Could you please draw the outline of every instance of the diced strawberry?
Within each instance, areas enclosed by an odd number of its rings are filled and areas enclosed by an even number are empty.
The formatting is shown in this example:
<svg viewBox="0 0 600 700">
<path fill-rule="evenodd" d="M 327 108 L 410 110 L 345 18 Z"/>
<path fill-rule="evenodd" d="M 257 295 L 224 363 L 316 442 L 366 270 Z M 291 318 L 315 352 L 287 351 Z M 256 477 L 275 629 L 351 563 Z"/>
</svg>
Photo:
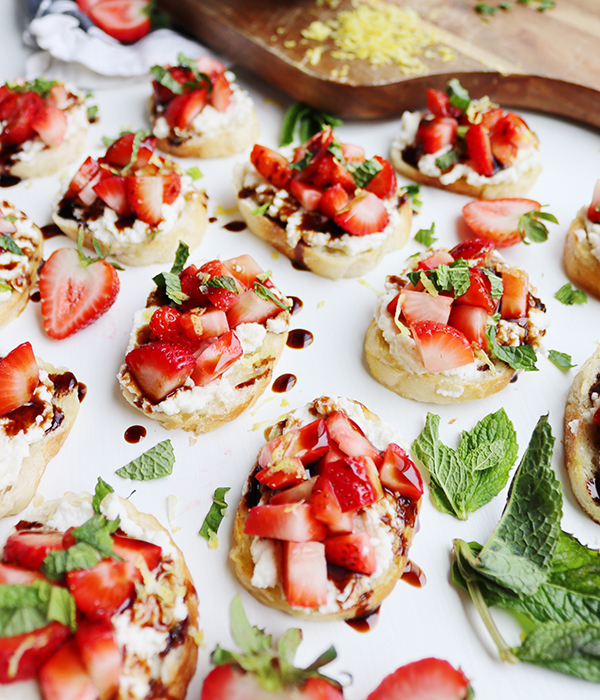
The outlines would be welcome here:
<svg viewBox="0 0 600 700">
<path fill-rule="evenodd" d="M 98 692 L 100 700 L 110 700 L 115 697 L 118 692 L 123 665 L 123 654 L 116 641 L 113 627 L 110 621 L 84 619 L 78 626 L 75 637 L 81 659 L 85 668 Z"/>
<path fill-rule="evenodd" d="M 272 495 L 269 504 L 272 505 L 277 505 L 304 502 L 308 502 L 318 476 L 313 477 Z"/>
<path fill-rule="evenodd" d="M 491 133 L 495 130 L 498 123 L 504 115 L 502 108 L 496 107 L 491 107 L 481 114 L 481 122 L 486 129 Z"/>
<path fill-rule="evenodd" d="M 501 119 L 497 121 L 493 128 L 493 132 L 497 137 L 515 145 L 518 148 L 531 144 L 535 137 L 524 120 L 513 112 L 507 112 Z"/>
<path fill-rule="evenodd" d="M 53 622 L 48 625 L 30 632 L 14 636 L 4 636 L 0 638 L 0 684 L 6 684 L 14 682 L 34 679 L 42 665 L 71 634 L 68 627 L 58 622 Z"/>
<path fill-rule="evenodd" d="M 594 189 L 592 200 L 587 212 L 587 216 L 589 220 L 595 223 L 600 223 L 600 178 L 596 183 Z"/>
<path fill-rule="evenodd" d="M 114 176 L 102 180 L 93 187 L 94 192 L 112 209 L 121 216 L 127 216 L 133 212 L 128 199 L 126 182 L 127 178 L 120 176 Z"/>
<path fill-rule="evenodd" d="M 243 349 L 239 340 L 233 331 L 227 331 L 214 342 L 207 346 L 196 359 L 196 363 L 191 375 L 192 381 L 199 386 L 204 386 L 220 376 L 243 355 Z"/>
<path fill-rule="evenodd" d="M 17 565 L 26 569 L 35 571 L 39 570 L 45 558 L 50 552 L 64 549 L 62 533 L 25 530 L 20 530 L 10 535 L 5 543 L 2 559 L 4 563 Z"/>
<path fill-rule="evenodd" d="M 307 479 L 306 469 L 298 457 L 286 457 L 280 461 L 273 463 L 259 471 L 256 475 L 256 479 L 261 483 L 273 490 L 283 489 L 299 483 Z"/>
<path fill-rule="evenodd" d="M 39 681 L 44 700 L 98 700 L 99 696 L 98 691 L 83 664 L 75 638 L 72 638 L 62 646 L 44 663 L 39 672 Z"/>
<path fill-rule="evenodd" d="M 453 327 L 435 322 L 423 321 L 412 325 L 411 330 L 419 353 L 427 371 L 431 373 L 437 373 L 469 364 L 474 361 L 474 354 L 469 342 L 465 336 Z"/>
<path fill-rule="evenodd" d="M 132 131 L 121 136 L 112 143 L 108 148 L 102 161 L 114 166 L 122 168 L 130 164 L 133 153 L 133 143 L 136 136 Z M 148 164 L 154 152 L 156 144 L 156 138 L 153 136 L 146 136 L 141 142 L 138 150 L 137 157 L 132 166 L 132 170 L 136 170 L 142 168 Z"/>
<path fill-rule="evenodd" d="M 476 200 L 465 205 L 462 211 L 468 226 L 475 235 L 493 241 L 497 247 L 505 247 L 513 245 L 521 241 L 521 235 L 518 229 L 520 217 L 532 211 L 537 211 L 541 210 L 541 204 L 534 200 L 519 198 L 506 198 L 490 200 Z"/>
<path fill-rule="evenodd" d="M 5 121 L 9 121 L 18 113 L 24 94 L 22 93 L 18 93 L 8 89 L 6 85 L 3 85 L 0 89 L 2 91 L 0 105 L 0 120 Z"/>
<path fill-rule="evenodd" d="M 340 183 L 326 189 L 323 193 L 319 202 L 319 210 L 326 216 L 332 218 L 342 209 L 347 205 L 350 200 L 350 196 Z"/>
<path fill-rule="evenodd" d="M 4 585 L 23 584 L 28 585 L 37 580 L 46 580 L 45 576 L 36 570 L 23 569 L 21 566 L 3 563 L 0 562 L 0 585 Z"/>
<path fill-rule="evenodd" d="M 182 304 L 182 308 L 187 310 L 199 307 L 205 307 L 210 305 L 210 301 L 202 290 L 202 286 L 204 277 L 199 271 L 196 265 L 193 264 L 186 267 L 179 275 L 182 292 L 188 297 Z"/>
<path fill-rule="evenodd" d="M 444 250 L 439 249 L 417 263 L 417 270 L 423 270 L 434 269 L 443 264 L 450 265 L 454 260 L 451 254 Z"/>
<path fill-rule="evenodd" d="M 313 184 L 319 188 L 325 189 L 334 185 L 339 184 L 351 194 L 357 188 L 353 177 L 349 171 L 337 160 L 331 152 L 328 151 L 319 157 L 312 160 L 305 172 L 308 174 Z"/>
<path fill-rule="evenodd" d="M 104 559 L 90 569 L 68 571 L 66 575 L 67 585 L 73 596 L 78 609 L 90 617 L 108 619 L 135 594 L 135 581 L 142 581 L 142 575 L 132 562 L 109 559 Z"/>
<path fill-rule="evenodd" d="M 395 317 L 398 310 L 398 302 L 400 301 L 401 293 L 402 292 L 398 292 L 392 300 L 388 304 L 386 308 L 388 312 L 394 317 Z"/>
<path fill-rule="evenodd" d="M 289 185 L 293 172 L 287 159 L 279 153 L 269 148 L 255 144 L 250 155 L 251 162 L 262 177 L 277 188 L 284 189 Z"/>
<path fill-rule="evenodd" d="M 47 99 L 48 103 L 57 107 L 62 110 L 68 106 L 69 102 L 69 95 L 63 83 L 55 83 L 50 89 Z"/>
<path fill-rule="evenodd" d="M 306 141 L 294 151 L 292 162 L 296 163 L 304 159 L 307 153 L 311 155 L 311 163 L 318 161 L 327 151 L 333 140 L 333 133 L 331 127 L 327 126 L 323 130 L 315 134 Z"/>
<path fill-rule="evenodd" d="M 211 56 L 203 55 L 195 59 L 196 66 L 200 72 L 208 76 L 212 80 L 220 74 L 224 73 L 226 69 L 224 64 Z"/>
<path fill-rule="evenodd" d="M 370 576 L 375 572 L 377 565 L 376 553 L 369 534 L 363 531 L 358 533 L 344 534 L 330 537 L 325 540 L 325 555 L 328 562 L 332 563 L 358 573 Z"/>
<path fill-rule="evenodd" d="M 263 324 L 266 320 L 275 316 L 281 312 L 282 308 L 269 299 L 264 299 L 260 297 L 251 289 L 238 296 L 233 306 L 227 310 L 227 319 L 230 327 L 234 328 L 243 323 L 258 323 Z"/>
<path fill-rule="evenodd" d="M 261 468 L 282 460 L 287 457 L 298 457 L 304 465 L 308 465 L 322 457 L 330 449 L 329 435 L 326 423 L 323 419 L 318 419 L 299 428 L 295 428 L 270 441 L 264 446 L 259 455 L 258 463 Z"/>
<path fill-rule="evenodd" d="M 323 191 L 314 185 L 299 178 L 292 178 L 288 188 L 290 192 L 307 211 L 313 211 L 318 210 Z"/>
<path fill-rule="evenodd" d="M 447 324 L 453 301 L 452 297 L 439 294 L 434 296 L 426 292 L 408 291 L 403 290 L 401 294 L 404 298 L 402 302 L 402 313 L 408 326 L 416 322 L 428 320 Z"/>
<path fill-rule="evenodd" d="M 176 95 L 169 103 L 165 111 L 165 118 L 169 126 L 174 129 L 184 130 L 189 127 L 195 118 L 202 111 L 208 100 L 208 91 L 204 88 L 198 88 L 191 91 Z"/>
<path fill-rule="evenodd" d="M 96 25 L 110 36 L 123 43 L 134 43 L 150 32 L 151 26 L 150 14 L 148 10 L 150 4 L 149 0 L 102 0 L 91 7 L 89 11 L 89 17 Z"/>
<path fill-rule="evenodd" d="M 364 148 L 358 145 L 353 144 L 349 143 L 343 143 L 341 144 L 343 159 L 348 163 L 357 163 L 364 162 L 366 158 Z"/>
<path fill-rule="evenodd" d="M 9 119 L 0 133 L 0 143 L 4 145 L 18 145 L 33 138 L 36 134 L 32 124 L 34 119 L 37 114 L 44 106 L 44 102 L 40 95 L 34 92 L 27 92 L 22 97 L 18 105 L 18 111 Z"/>
<path fill-rule="evenodd" d="M 389 222 L 389 215 L 382 201 L 375 194 L 363 190 L 352 199 L 348 204 L 333 217 L 336 224 L 349 233 L 356 235 L 366 235 L 377 232 L 383 231 Z"/>
<path fill-rule="evenodd" d="M 142 557 L 146 565 L 150 571 L 154 570 L 160 562 L 162 557 L 162 550 L 160 546 L 146 541 L 119 535 L 113 535 L 113 553 L 124 560 L 131 562 L 139 568 L 139 558 Z"/>
<path fill-rule="evenodd" d="M 233 277 L 247 289 L 252 287 L 255 281 L 261 281 L 257 278 L 265 272 L 250 255 L 245 254 L 224 261 L 223 264 Z M 267 278 L 261 282 L 264 286 L 269 287 L 273 286 L 272 282 Z"/>
<path fill-rule="evenodd" d="M 168 341 L 182 345 L 190 351 L 191 345 L 187 342 L 190 340 L 184 330 L 181 323 L 182 314 L 179 310 L 168 306 L 163 306 L 156 309 L 152 315 L 149 322 L 150 336 L 152 340 Z"/>
<path fill-rule="evenodd" d="M 379 470 L 379 474 L 382 485 L 392 492 L 405 496 L 416 501 L 420 499 L 423 494 L 423 485 L 421 476 L 413 461 L 410 458 L 406 451 L 394 443 L 390 443 L 384 453 L 383 461 Z"/>
<path fill-rule="evenodd" d="M 340 533 L 348 533 L 352 532 L 353 526 L 353 517 L 351 512 L 342 512 L 341 506 L 331 483 L 324 476 L 319 476 L 315 484 L 310 496 L 309 502 L 313 516 L 328 527 L 331 532 Z"/>
<path fill-rule="evenodd" d="M 327 417 L 326 422 L 329 438 L 334 441 L 345 455 L 352 457 L 357 457 L 368 456 L 374 459 L 378 459 L 380 455 L 378 451 L 365 436 L 359 426 L 344 413 L 340 411 L 335 411 Z"/>
<path fill-rule="evenodd" d="M 311 677 L 306 682 L 302 689 L 302 697 L 306 700 L 343 700 L 344 696 L 341 687 L 335 685 L 327 679 L 323 677 Z"/>
<path fill-rule="evenodd" d="M 490 256 L 496 246 L 493 241 L 485 240 L 478 238 L 472 238 L 458 244 L 449 251 L 454 260 L 460 259 L 473 260 L 478 266 L 485 266 L 489 262 Z"/>
<path fill-rule="evenodd" d="M 67 129 L 67 116 L 62 110 L 52 104 L 46 103 L 36 113 L 31 122 L 32 127 L 46 145 L 50 147 L 54 147 L 58 146 L 64 142 Z"/>
<path fill-rule="evenodd" d="M 426 154 L 433 154 L 454 143 L 456 136 L 458 125 L 457 120 L 451 117 L 436 118 L 431 119 L 427 118 L 422 119 L 419 125 L 416 138 L 418 147 Z"/>
<path fill-rule="evenodd" d="M 489 315 L 495 314 L 498 304 L 498 300 L 493 298 L 490 293 L 491 287 L 491 283 L 481 269 L 475 267 L 469 269 L 470 279 L 470 285 L 467 291 L 461 295 L 457 296 L 454 301 L 455 305 L 466 304 L 484 308 Z"/>
<path fill-rule="evenodd" d="M 468 129 L 465 135 L 465 141 L 470 159 L 474 170 L 481 175 L 486 177 L 490 177 L 494 174 L 495 166 L 491 150 L 489 133 L 481 123 L 471 125 Z"/>
<path fill-rule="evenodd" d="M 174 343 L 165 341 L 158 341 L 145 344 L 135 348 L 126 355 L 125 361 L 141 391 L 150 401 L 157 403 L 184 384 L 196 366 L 196 358 L 183 347 Z"/>
<path fill-rule="evenodd" d="M 53 252 L 44 265 L 40 273 L 39 288 L 41 299 L 41 310 L 44 328 L 50 337 L 56 339 L 63 339 L 89 325 L 106 313 L 115 301 L 120 287 L 119 277 L 115 268 L 103 259 L 90 259 L 71 248 L 62 248 Z"/>
<path fill-rule="evenodd" d="M 336 461 L 345 459 L 346 456 L 334 441 L 330 441 L 328 450 L 319 460 L 316 466 L 317 473 L 322 474 L 326 466 L 331 463 Z"/>
<path fill-rule="evenodd" d="M 167 103 L 175 97 L 175 93 L 168 88 L 157 81 L 153 79 L 153 88 L 156 101 L 161 104 Z M 172 66 L 168 68 L 170 76 L 178 83 L 182 85 L 192 78 L 191 70 L 178 66 Z"/>
<path fill-rule="evenodd" d="M 448 94 L 446 92 L 432 88 L 427 88 L 427 108 L 434 116 L 439 118 L 446 117 L 454 117 L 453 108 L 450 102 Z"/>
<path fill-rule="evenodd" d="M 525 317 L 527 313 L 529 285 L 529 281 L 527 273 L 517 268 L 502 271 L 503 292 L 500 309 L 502 319 L 517 319 Z"/>
<path fill-rule="evenodd" d="M 426 658 L 401 667 L 386 677 L 376 689 L 368 696 L 367 700 L 429 700 L 466 700 L 473 696 L 468 680 L 462 671 L 454 669 L 448 662 L 434 658 Z"/>
<path fill-rule="evenodd" d="M 31 344 L 27 342 L 16 347 L 0 360 L 0 416 L 5 415 L 25 404 L 32 398 L 39 381 L 39 371 L 36 359 Z"/>
<path fill-rule="evenodd" d="M 383 167 L 369 183 L 365 189 L 375 194 L 381 199 L 385 199 L 390 197 L 397 191 L 397 181 L 395 171 L 393 167 L 389 161 L 377 155 L 373 158 Z"/>
<path fill-rule="evenodd" d="M 131 207 L 138 218 L 152 226 L 159 224 L 162 219 L 163 189 L 163 181 L 161 177 L 142 176 L 140 177 L 130 177 L 126 178 L 127 188 L 127 194 Z"/>
<path fill-rule="evenodd" d="M 327 602 L 327 568 L 325 556 L 325 546 L 320 542 L 292 542 L 288 541 L 283 544 L 283 579 L 282 583 L 284 594 L 289 605 L 306 608 L 315 608 Z"/>
<path fill-rule="evenodd" d="M 168 205 L 172 204 L 178 197 L 181 191 L 181 177 L 177 172 L 171 171 L 162 176 L 163 182 L 163 202 Z"/>
<path fill-rule="evenodd" d="M 112 173 L 108 168 L 100 167 L 94 176 L 80 191 L 77 196 L 81 203 L 85 206 L 89 207 L 95 202 L 98 197 L 95 188 L 99 183 L 106 179 L 110 179 L 112 177 Z"/>
<path fill-rule="evenodd" d="M 229 83 L 224 73 L 221 73 L 212 80 L 212 89 L 210 93 L 209 100 L 210 103 L 218 112 L 225 112 L 231 103 L 232 95 L 233 93 Z"/>
<path fill-rule="evenodd" d="M 88 156 L 72 179 L 66 195 L 73 196 L 77 194 L 96 176 L 100 169 L 100 164 L 92 158 Z"/>
<path fill-rule="evenodd" d="M 504 136 L 502 133 L 492 132 L 490 136 L 490 146 L 493 157 L 504 167 L 508 167 L 514 163 L 518 154 L 518 147 Z"/>
<path fill-rule="evenodd" d="M 180 325 L 187 338 L 194 341 L 220 336 L 230 330 L 225 312 L 215 309 L 194 309 L 184 313 L 180 317 Z"/>
<path fill-rule="evenodd" d="M 480 306 L 475 306 L 464 304 L 455 304 L 452 309 L 448 324 L 462 333 L 470 343 L 474 343 L 480 348 L 485 349 L 487 345 L 486 334 L 486 330 L 489 317 L 487 311 Z"/>
<path fill-rule="evenodd" d="M 343 459 L 326 464 L 321 475 L 331 483 L 343 513 L 373 504 L 381 497 L 382 492 L 377 471 L 372 460 L 368 458 L 350 457 Z M 374 488 L 372 474 L 369 469 L 370 465 L 374 471 L 379 485 L 379 492 Z"/>
<path fill-rule="evenodd" d="M 259 505 L 250 509 L 244 527 L 245 534 L 273 539 L 296 542 L 321 541 L 325 539 L 327 531 L 324 525 L 313 517 L 309 503 L 297 503 L 293 504 L 273 505 Z"/>
</svg>

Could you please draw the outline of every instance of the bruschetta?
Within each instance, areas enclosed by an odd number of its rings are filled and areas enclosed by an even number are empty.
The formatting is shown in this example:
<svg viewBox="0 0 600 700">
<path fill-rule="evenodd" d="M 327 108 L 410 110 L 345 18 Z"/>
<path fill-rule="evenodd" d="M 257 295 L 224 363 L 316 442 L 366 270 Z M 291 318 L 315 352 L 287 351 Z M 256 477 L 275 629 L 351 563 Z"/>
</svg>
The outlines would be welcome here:
<svg viewBox="0 0 600 700">
<path fill-rule="evenodd" d="M 566 272 L 570 280 L 597 298 L 600 298 L 600 179 L 596 183 L 591 204 L 580 209 L 570 226 L 566 239 L 563 259 Z"/>
</svg>

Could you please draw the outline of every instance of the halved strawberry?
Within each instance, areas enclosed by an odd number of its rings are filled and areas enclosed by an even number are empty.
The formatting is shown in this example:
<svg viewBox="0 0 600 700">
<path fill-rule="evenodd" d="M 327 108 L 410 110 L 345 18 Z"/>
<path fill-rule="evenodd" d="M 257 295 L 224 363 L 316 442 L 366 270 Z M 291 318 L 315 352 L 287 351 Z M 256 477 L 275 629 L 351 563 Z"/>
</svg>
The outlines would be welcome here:
<svg viewBox="0 0 600 700">
<path fill-rule="evenodd" d="M 115 697 L 118 692 L 123 664 L 123 653 L 116 642 L 114 630 L 110 621 L 84 619 L 79 624 L 75 636 L 81 659 L 85 668 L 98 692 L 100 700 L 110 700 Z"/>
<path fill-rule="evenodd" d="M 163 183 L 163 202 L 168 205 L 172 204 L 178 197 L 181 191 L 181 177 L 176 171 L 171 171 L 162 175 Z"/>
<path fill-rule="evenodd" d="M 529 281 L 527 273 L 516 268 L 511 268 L 502 272 L 503 292 L 500 309 L 501 315 L 503 319 L 518 319 L 527 316 L 527 307 L 529 287 Z"/>
<path fill-rule="evenodd" d="M 179 310 L 168 306 L 163 306 L 156 309 L 153 313 L 149 322 L 150 336 L 152 340 L 168 341 L 174 343 L 181 344 L 189 350 L 191 346 L 186 342 L 190 340 L 181 324 L 182 313 Z"/>
<path fill-rule="evenodd" d="M 477 266 L 469 269 L 470 281 L 470 285 L 466 292 L 456 297 L 454 301 L 454 305 L 466 304 L 474 306 L 479 306 L 485 309 L 490 316 L 496 311 L 498 304 L 498 300 L 493 298 L 490 292 L 491 288 L 491 284 L 487 276 Z"/>
<path fill-rule="evenodd" d="M 232 329 L 243 323 L 258 323 L 263 324 L 266 320 L 275 316 L 281 312 L 282 308 L 269 299 L 260 298 L 251 288 L 238 297 L 233 306 L 227 310 L 227 321 Z"/>
<path fill-rule="evenodd" d="M 389 215 L 382 201 L 375 194 L 363 190 L 356 195 L 348 204 L 333 217 L 336 224 L 349 233 L 356 235 L 366 235 L 377 232 L 383 231 L 389 222 Z"/>
<path fill-rule="evenodd" d="M 135 594 L 135 581 L 142 581 L 142 575 L 133 563 L 126 561 L 119 561 L 112 559 L 104 559 L 92 568 L 67 572 L 66 579 L 67 585 L 74 598 L 78 610 L 93 618 L 109 618 Z"/>
<path fill-rule="evenodd" d="M 490 200 L 477 200 L 469 203 L 463 207 L 463 215 L 468 226 L 475 235 L 493 241 L 497 247 L 505 247 L 513 245 L 522 240 L 519 230 L 519 220 L 521 216 L 532 211 L 537 211 L 541 210 L 541 204 L 534 200 L 519 198 L 505 198 Z"/>
<path fill-rule="evenodd" d="M 403 290 L 400 295 L 404 297 L 402 303 L 402 313 L 408 326 L 416 322 L 428 320 L 447 324 L 453 302 L 452 297 L 439 294 L 434 296 L 426 292 L 422 292 Z"/>
<path fill-rule="evenodd" d="M 273 463 L 262 469 L 257 473 L 255 478 L 261 483 L 273 490 L 284 489 L 304 481 L 307 479 L 307 473 L 305 468 L 300 459 L 296 457 L 286 457 L 281 460 Z"/>
<path fill-rule="evenodd" d="M 342 460 L 334 461 L 329 463 L 323 468 L 322 475 L 331 483 L 343 513 L 373 504 L 381 497 L 382 492 L 377 471 L 372 460 L 368 462 L 368 458 L 349 457 Z M 375 478 L 380 490 L 374 487 Z"/>
<path fill-rule="evenodd" d="M 467 339 L 470 343 L 474 343 L 480 348 L 485 349 L 487 345 L 486 332 L 487 325 L 489 318 L 487 311 L 480 306 L 475 306 L 464 304 L 457 304 L 453 306 L 448 323 L 448 325 L 452 326 L 461 332 Z"/>
<path fill-rule="evenodd" d="M 181 314 L 179 321 L 181 327 L 187 338 L 193 341 L 198 341 L 203 339 L 217 337 L 225 333 L 230 330 L 226 314 L 222 311 L 215 308 L 211 309 L 201 309 L 192 310 Z"/>
<path fill-rule="evenodd" d="M 133 132 L 129 132 L 116 139 L 108 148 L 102 161 L 114 166 L 122 168 L 130 164 L 133 153 L 133 146 L 135 135 Z M 132 165 L 132 170 L 136 170 L 147 165 L 154 152 L 156 144 L 156 137 L 152 136 L 146 136 L 140 143 L 135 161 Z"/>
<path fill-rule="evenodd" d="M 0 562 L 0 585 L 24 584 L 28 585 L 37 580 L 46 580 L 46 577 L 37 570 L 31 570 L 23 568 L 21 566 L 3 563 Z"/>
<path fill-rule="evenodd" d="M 210 104 L 218 111 L 225 112 L 231 103 L 233 92 L 227 79 L 223 72 L 212 78 L 212 89 L 210 93 L 209 100 Z"/>
<path fill-rule="evenodd" d="M 27 92 L 22 97 L 18 104 L 18 111 L 9 119 L 0 133 L 0 143 L 4 145 L 18 145 L 33 138 L 36 134 L 33 125 L 33 121 L 37 114 L 44 106 L 44 102 L 40 95 L 34 92 Z"/>
<path fill-rule="evenodd" d="M 468 129 L 465 135 L 465 141 L 470 159 L 474 170 L 481 175 L 487 177 L 491 177 L 494 173 L 495 169 L 495 165 L 491 149 L 489 134 L 486 128 L 481 124 L 472 124 Z"/>
<path fill-rule="evenodd" d="M 35 571 L 39 570 L 45 558 L 50 552 L 64 549 L 63 534 L 56 532 L 21 530 L 11 534 L 5 544 L 2 559 L 4 563 L 17 565 L 26 569 Z"/>
<path fill-rule="evenodd" d="M 199 386 L 204 386 L 220 376 L 236 361 L 243 355 L 243 349 L 239 340 L 233 331 L 227 331 L 203 350 L 198 356 L 191 375 L 192 381 Z"/>
<path fill-rule="evenodd" d="M 323 193 L 319 201 L 319 210 L 326 216 L 332 218 L 342 209 L 347 205 L 350 200 L 350 197 L 346 189 L 340 184 L 336 184 L 326 189 Z"/>
<path fill-rule="evenodd" d="M 452 117 L 436 117 L 432 119 L 428 118 L 421 119 L 417 132 L 416 139 L 418 147 L 426 154 L 433 154 L 454 143 L 456 136 L 458 125 L 457 120 Z"/>
<path fill-rule="evenodd" d="M 57 621 L 46 626 L 21 635 L 0 637 L 0 684 L 6 684 L 14 682 L 34 679 L 42 665 L 71 634 L 70 629 Z"/>
<path fill-rule="evenodd" d="M 253 165 L 263 178 L 279 189 L 286 189 L 292 177 L 293 172 L 287 159 L 282 155 L 276 151 L 258 144 L 255 144 L 250 155 L 250 159 Z"/>
<path fill-rule="evenodd" d="M 72 197 L 79 193 L 84 187 L 90 183 L 100 170 L 100 164 L 94 159 L 88 156 L 73 177 L 69 185 L 69 187 L 65 196 Z"/>
<path fill-rule="evenodd" d="M 310 183 L 299 178 L 292 178 L 288 187 L 289 191 L 307 211 L 314 211 L 318 209 L 322 195 L 322 189 Z"/>
<path fill-rule="evenodd" d="M 376 553 L 369 534 L 363 531 L 355 533 L 345 534 L 330 537 L 325 540 L 325 555 L 328 562 L 332 563 L 358 573 L 370 576 L 375 572 L 377 565 Z"/>
<path fill-rule="evenodd" d="M 327 602 L 327 567 L 325 555 L 325 547 L 322 542 L 294 542 L 288 541 L 283 544 L 283 576 L 282 586 L 287 602 L 292 606 L 311 608 L 315 608 Z"/>
<path fill-rule="evenodd" d="M 163 181 L 161 177 L 149 176 L 142 176 L 138 177 L 126 177 L 127 193 L 128 199 L 132 209 L 138 218 L 152 226 L 159 224 L 162 219 L 163 189 Z"/>
<path fill-rule="evenodd" d="M 327 417 L 326 422 L 329 438 L 334 441 L 345 455 L 352 457 L 358 457 L 367 456 L 378 460 L 380 453 L 365 436 L 361 428 L 344 413 L 341 411 L 335 411 Z"/>
<path fill-rule="evenodd" d="M 94 188 L 101 182 L 106 179 L 110 179 L 112 177 L 112 173 L 108 167 L 99 167 L 99 168 L 91 179 L 78 193 L 77 197 L 84 206 L 89 207 L 95 202 L 98 196 Z M 64 196 L 69 197 L 71 193 L 69 192 Z"/>
<path fill-rule="evenodd" d="M 39 371 L 36 359 L 31 344 L 27 342 L 16 347 L 0 360 L 0 416 L 5 415 L 25 404 L 31 399 L 39 381 Z"/>
<path fill-rule="evenodd" d="M 379 163 L 382 167 L 380 171 L 373 178 L 366 187 L 366 190 L 375 194 L 381 199 L 385 199 L 390 197 L 397 191 L 397 181 L 395 171 L 393 167 L 389 161 L 377 155 L 373 159 Z"/>
<path fill-rule="evenodd" d="M 313 517 L 309 503 L 296 503 L 295 504 L 265 505 L 259 505 L 250 509 L 244 526 L 245 534 L 274 539 L 297 542 L 318 541 L 324 540 L 327 534 L 327 530 L 323 524 Z"/>
<path fill-rule="evenodd" d="M 150 0 L 103 0 L 93 5 L 89 10 L 89 17 L 96 25 L 110 36 L 124 43 L 134 43 L 150 32 L 151 24 L 149 9 Z"/>
<path fill-rule="evenodd" d="M 490 136 L 490 146 L 493 157 L 504 167 L 508 167 L 514 163 L 518 154 L 518 146 L 505 137 L 502 133 L 496 132 L 492 132 Z"/>
<path fill-rule="evenodd" d="M 87 15 L 89 15 L 89 12 L 94 5 L 102 0 L 76 0 L 79 8 Z"/>
<path fill-rule="evenodd" d="M 474 261 L 478 266 L 484 266 L 488 263 L 492 252 L 496 246 L 493 241 L 476 238 L 472 238 L 458 244 L 450 250 L 450 254 L 454 260 L 461 258 Z"/>
<path fill-rule="evenodd" d="M 414 500 L 419 500 L 423 493 L 423 485 L 421 476 L 413 461 L 410 458 L 406 451 L 394 443 L 390 443 L 384 452 L 383 461 L 379 470 L 379 474 L 382 485 L 391 491 L 402 495 Z"/>
<path fill-rule="evenodd" d="M 318 477 L 310 496 L 309 502 L 311 511 L 315 518 L 327 526 L 331 532 L 340 533 L 348 533 L 352 532 L 353 526 L 353 517 L 351 512 L 343 513 L 339 501 L 331 484 L 323 475 Z"/>
<path fill-rule="evenodd" d="M 175 96 L 168 104 L 165 114 L 165 118 L 169 126 L 174 129 L 186 130 L 208 102 L 208 91 L 204 88 L 198 88 Z"/>
<path fill-rule="evenodd" d="M 126 356 L 125 361 L 141 391 L 150 401 L 157 403 L 184 384 L 196 366 L 196 358 L 182 346 L 171 342 L 163 341 L 156 341 L 139 346 L 130 351 Z"/>
<path fill-rule="evenodd" d="M 414 323 L 411 329 L 412 334 L 426 370 L 432 373 L 437 373 L 469 364 L 474 361 L 474 354 L 469 342 L 464 335 L 454 328 L 444 324 L 426 321 Z"/>
<path fill-rule="evenodd" d="M 44 663 L 39 672 L 39 681 L 44 700 L 97 700 L 99 696 L 96 688 L 82 661 L 76 641 L 73 637 L 61 647 Z"/>
<path fill-rule="evenodd" d="M 401 667 L 386 677 L 376 689 L 368 695 L 367 700 L 432 700 L 466 700 L 473 697 L 469 682 L 462 671 L 454 669 L 448 662 L 434 658 L 426 658 Z"/>
<path fill-rule="evenodd" d="M 144 561 L 150 571 L 154 570 L 160 562 L 162 557 L 162 550 L 160 546 L 152 543 L 125 536 L 117 535 L 113 535 L 113 553 L 124 560 L 133 563 L 138 568 L 140 568 L 140 556 Z"/>
<path fill-rule="evenodd" d="M 443 249 L 439 249 L 419 261 L 416 270 L 423 270 L 434 269 L 443 264 L 450 265 L 454 260 L 453 256 Z"/>
<path fill-rule="evenodd" d="M 272 505 L 277 505 L 304 502 L 308 502 L 318 476 L 314 476 L 297 484 L 272 495 L 269 504 Z"/>
<path fill-rule="evenodd" d="M 67 116 L 62 110 L 52 104 L 46 103 L 36 113 L 31 122 L 31 126 L 37 133 L 45 144 L 50 147 L 54 147 L 58 146 L 64 142 L 67 129 Z"/>
<path fill-rule="evenodd" d="M 102 180 L 95 185 L 93 189 L 100 199 L 118 214 L 121 216 L 126 216 L 132 214 L 132 209 L 128 198 L 127 191 L 126 177 L 118 176 L 114 176 Z"/>
<path fill-rule="evenodd" d="M 596 181 L 594 189 L 592 200 L 587 212 L 587 216 L 589 220 L 595 223 L 600 223 L 600 179 Z"/>
</svg>

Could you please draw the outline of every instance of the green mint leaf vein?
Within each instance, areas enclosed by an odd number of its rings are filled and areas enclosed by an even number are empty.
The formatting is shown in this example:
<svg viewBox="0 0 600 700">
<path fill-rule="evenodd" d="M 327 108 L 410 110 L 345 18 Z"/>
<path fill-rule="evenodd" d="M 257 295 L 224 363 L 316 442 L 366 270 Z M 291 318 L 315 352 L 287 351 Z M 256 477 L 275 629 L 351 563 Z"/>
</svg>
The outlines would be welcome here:
<svg viewBox="0 0 600 700">
<path fill-rule="evenodd" d="M 174 450 L 171 441 L 168 439 L 159 443 L 145 452 L 139 457 L 123 467 L 114 472 L 124 478 L 143 481 L 161 478 L 171 474 L 175 460 Z"/>
</svg>

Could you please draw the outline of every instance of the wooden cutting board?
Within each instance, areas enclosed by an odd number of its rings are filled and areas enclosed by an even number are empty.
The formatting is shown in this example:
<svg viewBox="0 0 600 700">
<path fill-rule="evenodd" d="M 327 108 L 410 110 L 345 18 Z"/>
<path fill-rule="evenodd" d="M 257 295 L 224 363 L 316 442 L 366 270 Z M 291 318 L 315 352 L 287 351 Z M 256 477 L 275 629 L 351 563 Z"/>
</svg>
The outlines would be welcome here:
<svg viewBox="0 0 600 700">
<path fill-rule="evenodd" d="M 529 4 L 514 3 L 512 9 L 486 17 L 475 12 L 476 0 L 392 0 L 394 11 L 410 9 L 418 13 L 418 29 L 435 33 L 436 41 L 432 46 L 422 49 L 417 56 L 423 63 L 422 72 L 408 75 L 395 63 L 377 66 L 367 59 L 350 59 L 335 57 L 336 47 L 331 37 L 321 41 L 305 38 L 302 33 L 315 19 L 324 22 L 338 18 L 339 11 L 351 11 L 357 6 L 348 0 L 229 0 L 161 0 L 161 4 L 182 28 L 298 100 L 340 116 L 368 119 L 397 115 L 406 109 L 423 107 L 426 87 L 445 88 L 449 77 L 458 77 L 474 97 L 487 94 L 503 105 L 539 110 L 600 127 L 600 0 L 556 0 L 555 8 L 542 12 L 536 10 L 539 0 L 530 0 Z"/>
</svg>

